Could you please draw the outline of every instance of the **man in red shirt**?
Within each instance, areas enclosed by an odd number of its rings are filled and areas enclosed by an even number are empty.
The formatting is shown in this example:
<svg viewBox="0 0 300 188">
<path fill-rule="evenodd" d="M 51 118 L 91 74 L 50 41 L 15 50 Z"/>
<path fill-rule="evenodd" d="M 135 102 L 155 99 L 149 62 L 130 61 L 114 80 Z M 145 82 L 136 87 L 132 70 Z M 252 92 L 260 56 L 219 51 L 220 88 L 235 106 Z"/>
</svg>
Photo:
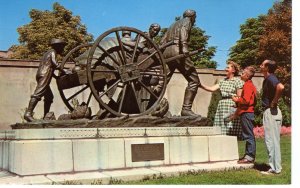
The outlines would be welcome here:
<svg viewBox="0 0 300 188">
<path fill-rule="evenodd" d="M 232 96 L 233 101 L 235 101 L 237 105 L 237 110 L 235 114 L 235 116 L 240 116 L 241 123 L 242 129 L 242 138 L 246 141 L 245 154 L 243 158 L 238 161 L 239 165 L 240 164 L 254 163 L 256 152 L 256 143 L 254 134 L 253 130 L 254 126 L 254 109 L 256 101 L 256 93 L 257 91 L 251 80 L 255 73 L 255 69 L 251 66 L 247 66 L 243 71 L 241 75 L 241 80 L 245 81 L 242 92 L 241 97 Z"/>
</svg>

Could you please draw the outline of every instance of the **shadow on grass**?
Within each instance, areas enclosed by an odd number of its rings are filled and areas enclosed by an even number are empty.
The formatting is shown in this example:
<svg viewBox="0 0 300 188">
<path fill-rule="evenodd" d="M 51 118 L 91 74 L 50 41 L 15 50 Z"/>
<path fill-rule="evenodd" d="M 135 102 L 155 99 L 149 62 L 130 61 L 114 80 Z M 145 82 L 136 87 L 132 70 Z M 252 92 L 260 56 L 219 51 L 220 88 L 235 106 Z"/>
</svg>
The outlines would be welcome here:
<svg viewBox="0 0 300 188">
<path fill-rule="evenodd" d="M 264 163 L 254 163 L 254 167 L 253 168 L 259 171 L 267 171 L 271 168 L 270 167 L 268 164 Z"/>
</svg>

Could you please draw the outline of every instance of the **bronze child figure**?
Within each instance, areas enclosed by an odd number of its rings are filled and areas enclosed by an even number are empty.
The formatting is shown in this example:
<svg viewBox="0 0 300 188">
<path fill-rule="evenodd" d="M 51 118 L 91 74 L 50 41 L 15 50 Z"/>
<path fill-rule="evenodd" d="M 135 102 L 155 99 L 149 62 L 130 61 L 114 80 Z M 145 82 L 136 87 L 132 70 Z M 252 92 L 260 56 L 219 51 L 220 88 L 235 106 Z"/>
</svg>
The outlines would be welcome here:
<svg viewBox="0 0 300 188">
<path fill-rule="evenodd" d="M 64 40 L 60 39 L 52 39 L 51 41 L 51 45 L 52 49 L 51 49 L 45 53 L 44 54 L 41 61 L 36 74 L 36 78 L 37 84 L 36 88 L 34 92 L 31 96 L 28 107 L 25 112 L 24 117 L 26 121 L 30 122 L 34 121 L 33 115 L 33 111 L 37 104 L 41 99 L 43 96 L 44 98 L 44 117 L 49 111 L 54 97 L 50 87 L 50 83 L 53 76 L 55 76 L 54 73 L 55 69 L 60 69 L 60 67 L 56 60 L 56 56 L 57 54 L 61 55 L 63 52 L 66 43 Z"/>
</svg>

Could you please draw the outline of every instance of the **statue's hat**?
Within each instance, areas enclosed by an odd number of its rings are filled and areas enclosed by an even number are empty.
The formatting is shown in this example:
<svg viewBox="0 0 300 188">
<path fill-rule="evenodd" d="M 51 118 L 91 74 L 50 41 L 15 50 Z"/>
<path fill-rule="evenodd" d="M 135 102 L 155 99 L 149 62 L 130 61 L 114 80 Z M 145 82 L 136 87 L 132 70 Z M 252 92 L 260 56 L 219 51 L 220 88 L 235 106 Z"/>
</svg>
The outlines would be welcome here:
<svg viewBox="0 0 300 188">
<path fill-rule="evenodd" d="M 51 45 L 64 44 L 65 46 L 66 42 L 62 39 L 53 38 L 53 40 L 52 38 L 50 43 Z"/>
</svg>

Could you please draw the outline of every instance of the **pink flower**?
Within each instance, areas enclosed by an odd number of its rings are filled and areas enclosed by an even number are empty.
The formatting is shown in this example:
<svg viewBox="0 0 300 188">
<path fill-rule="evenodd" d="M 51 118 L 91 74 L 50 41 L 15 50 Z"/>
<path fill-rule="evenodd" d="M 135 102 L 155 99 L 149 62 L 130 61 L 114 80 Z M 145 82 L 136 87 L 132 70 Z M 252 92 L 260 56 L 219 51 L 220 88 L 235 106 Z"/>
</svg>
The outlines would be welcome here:
<svg viewBox="0 0 300 188">
<path fill-rule="evenodd" d="M 255 127 L 253 131 L 254 131 L 254 133 L 255 137 L 260 138 L 264 137 L 264 131 L 263 127 Z"/>
<path fill-rule="evenodd" d="M 264 130 L 263 126 L 260 127 L 258 126 L 254 128 L 253 131 L 256 138 L 263 138 L 264 136 Z M 291 126 L 287 127 L 286 126 L 282 126 L 281 128 L 280 135 L 291 135 Z"/>
<path fill-rule="evenodd" d="M 284 135 L 291 135 L 291 127 L 287 127 L 283 126 L 281 128 L 281 133 L 279 134 Z"/>
</svg>

